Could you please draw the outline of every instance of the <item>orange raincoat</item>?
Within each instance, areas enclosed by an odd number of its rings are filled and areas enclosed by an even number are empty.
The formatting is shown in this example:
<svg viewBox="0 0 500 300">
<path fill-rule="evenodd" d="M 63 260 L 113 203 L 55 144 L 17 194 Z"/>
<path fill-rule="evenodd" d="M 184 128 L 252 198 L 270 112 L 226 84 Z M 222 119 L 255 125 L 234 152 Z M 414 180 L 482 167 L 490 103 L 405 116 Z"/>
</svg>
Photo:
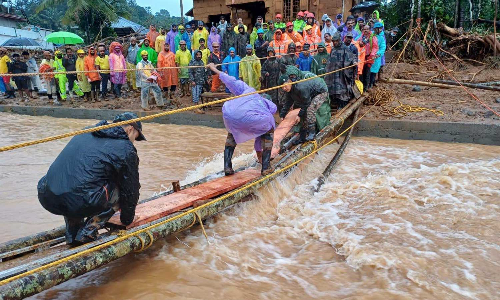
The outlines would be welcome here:
<svg viewBox="0 0 500 300">
<path fill-rule="evenodd" d="M 160 77 L 158 80 L 158 84 L 159 84 L 161 88 L 173 86 L 177 85 L 178 79 L 178 69 L 160 69 L 166 67 L 176 67 L 175 58 L 175 54 L 171 51 L 167 52 L 163 49 L 158 56 L 157 66 Z"/>
<path fill-rule="evenodd" d="M 269 47 L 273 47 L 275 51 L 275 55 L 282 55 L 287 54 L 288 49 L 288 45 L 291 41 L 286 34 L 282 34 L 280 40 L 277 39 L 276 31 L 274 35 L 274 39 L 270 42 Z"/>
<path fill-rule="evenodd" d="M 358 53 L 358 75 L 362 75 L 365 59 L 366 52 L 366 48 L 364 46 L 362 47 L 360 46 L 360 42 L 358 41 L 353 41 L 352 44 L 354 44 L 356 46 Z"/>
<path fill-rule="evenodd" d="M 100 80 L 100 76 L 95 67 L 95 60 L 97 56 L 97 50 L 94 55 L 90 55 L 90 50 L 89 48 L 88 54 L 84 59 L 85 72 L 86 71 L 97 71 L 95 72 L 85 73 L 85 74 L 90 81 L 98 81 Z"/>
</svg>

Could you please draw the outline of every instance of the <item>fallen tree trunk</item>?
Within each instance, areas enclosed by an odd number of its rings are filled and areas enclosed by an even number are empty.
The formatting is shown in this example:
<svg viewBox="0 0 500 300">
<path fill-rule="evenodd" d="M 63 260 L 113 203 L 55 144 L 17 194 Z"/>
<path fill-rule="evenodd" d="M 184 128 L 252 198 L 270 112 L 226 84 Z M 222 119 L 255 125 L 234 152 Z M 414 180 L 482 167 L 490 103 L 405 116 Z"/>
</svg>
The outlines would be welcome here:
<svg viewBox="0 0 500 300">
<path fill-rule="evenodd" d="M 444 88 L 460 88 L 460 85 L 458 83 L 454 82 L 454 84 L 451 84 L 451 80 L 450 82 L 449 80 L 450 84 L 436 83 L 427 82 L 423 81 L 405 80 L 401 79 L 388 79 L 384 81 L 388 83 L 402 84 L 417 85 L 433 87 Z M 499 88 L 488 86 L 473 84 L 465 84 L 464 82 L 463 86 L 466 86 L 471 88 L 489 90 L 500 91 L 500 88 Z"/>
<path fill-rule="evenodd" d="M 447 34 L 453 37 L 456 37 L 461 35 L 462 33 L 463 35 L 463 30 L 461 29 L 454 28 L 450 27 L 445 24 L 441 22 L 437 24 L 437 27 L 440 32 Z"/>
<path fill-rule="evenodd" d="M 490 86 L 482 84 L 476 84 L 472 83 L 460 82 L 460 84 L 455 81 L 447 80 L 433 79 L 432 82 L 437 83 L 452 85 L 456 86 L 460 86 L 460 85 L 472 88 L 488 90 L 496 91 L 500 91 L 500 87 Z"/>
</svg>

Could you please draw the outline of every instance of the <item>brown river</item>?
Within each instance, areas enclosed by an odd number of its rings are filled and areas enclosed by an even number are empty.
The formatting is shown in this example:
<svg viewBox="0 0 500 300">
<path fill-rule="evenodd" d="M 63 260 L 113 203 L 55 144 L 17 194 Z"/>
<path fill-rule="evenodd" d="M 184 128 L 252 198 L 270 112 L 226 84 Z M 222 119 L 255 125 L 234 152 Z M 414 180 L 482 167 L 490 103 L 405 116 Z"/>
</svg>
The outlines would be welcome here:
<svg viewBox="0 0 500 300">
<path fill-rule="evenodd" d="M 209 220 L 205 226 L 208 242 L 199 226 L 175 235 L 141 253 L 127 256 L 97 270 L 48 290 L 31 299 L 390 299 L 500 299 L 500 147 L 468 144 L 452 144 L 423 141 L 408 141 L 373 138 L 354 138 L 324 186 L 316 193 L 310 192 L 317 178 L 333 155 L 335 149 L 327 148 L 285 177 L 260 190 L 253 200 L 240 204 Z M 136 143 L 140 158 L 141 200 L 168 189 L 172 180 L 188 183 L 221 170 L 225 130 L 202 127 L 153 124 L 144 124 L 144 132 L 149 141 Z M 65 139 L 0 154 L 0 242 L 63 225 L 62 217 L 45 212 L 36 198 L 36 184 L 69 139 Z M 96 121 L 23 116 L 0 113 L 2 124 L 0 131 L 0 146 L 35 139 L 79 129 Z M 254 161 L 251 142 L 237 147 L 235 166 L 249 165 Z"/>
</svg>

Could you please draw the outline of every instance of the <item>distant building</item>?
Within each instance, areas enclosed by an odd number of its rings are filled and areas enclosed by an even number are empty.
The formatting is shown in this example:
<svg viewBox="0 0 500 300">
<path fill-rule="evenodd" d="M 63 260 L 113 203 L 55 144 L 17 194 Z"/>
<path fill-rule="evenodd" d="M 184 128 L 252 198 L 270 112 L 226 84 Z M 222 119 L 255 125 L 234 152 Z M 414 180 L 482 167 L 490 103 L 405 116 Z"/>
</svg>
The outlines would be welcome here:
<svg viewBox="0 0 500 300">
<path fill-rule="evenodd" d="M 119 17 L 117 21 L 116 21 L 111 24 L 111 28 L 116 32 L 117 36 L 125 36 L 129 35 L 133 33 L 140 33 L 146 34 L 148 31 L 148 29 L 141 25 L 126 19 L 122 17 Z"/>
<path fill-rule="evenodd" d="M 40 28 L 36 26 L 31 25 L 25 26 L 21 28 L 22 23 L 28 22 L 24 17 L 13 14 L 12 13 L 0 12 L 0 45 L 6 41 L 12 38 L 17 37 L 21 37 L 30 38 L 38 42 L 42 47 L 42 49 L 52 49 L 54 48 L 52 43 L 47 43 L 45 40 L 45 36 L 53 32 L 47 29 Z"/>
<path fill-rule="evenodd" d="M 189 11 L 185 14 L 191 16 L 195 19 L 210 23 L 217 23 L 221 15 L 225 16 L 227 20 L 231 20 L 234 24 L 238 18 L 242 18 L 244 24 L 254 24 L 258 16 L 263 16 L 265 20 L 274 20 L 277 13 L 282 14 L 285 22 L 294 20 L 299 11 L 308 11 L 314 13 L 317 20 L 320 20 L 323 14 L 328 14 L 333 20 L 337 14 L 342 13 L 346 16 L 350 14 L 349 10 L 359 1 L 345 0 L 267 0 L 263 1 L 253 0 L 193 0 L 193 9 Z"/>
</svg>

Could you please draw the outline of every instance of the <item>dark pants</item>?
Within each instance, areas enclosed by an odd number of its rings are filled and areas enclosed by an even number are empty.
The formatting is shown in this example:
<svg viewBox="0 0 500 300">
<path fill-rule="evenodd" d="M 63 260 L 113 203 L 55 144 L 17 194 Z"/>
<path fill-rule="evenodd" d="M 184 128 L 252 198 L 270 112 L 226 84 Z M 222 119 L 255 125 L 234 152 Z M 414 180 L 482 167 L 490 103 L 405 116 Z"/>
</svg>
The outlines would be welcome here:
<svg viewBox="0 0 500 300">
<path fill-rule="evenodd" d="M 95 81 L 90 82 L 91 86 L 91 91 L 95 92 L 99 92 L 100 82 L 99 80 Z"/>
<path fill-rule="evenodd" d="M 107 200 L 106 206 L 103 211 L 93 216 L 90 216 L 85 219 L 83 218 L 73 218 L 65 216 L 66 229 L 66 233 L 65 235 L 67 244 L 87 243 L 97 239 L 98 230 L 104 227 L 107 221 L 119 210 L 119 206 L 118 202 L 119 198 L 119 192 L 118 188 L 114 188 L 114 189 L 106 193 Z"/>
<path fill-rule="evenodd" d="M 167 87 L 163 87 L 163 91 L 166 92 L 168 92 L 169 89 L 172 93 L 173 92 L 176 90 L 176 85 L 172 85 L 172 86 L 169 87 L 171 88 Z"/>
<path fill-rule="evenodd" d="M 101 94 L 104 98 L 107 94 L 108 90 L 108 82 L 110 79 L 110 74 L 108 73 L 100 73 L 101 79 Z"/>
<path fill-rule="evenodd" d="M 75 74 L 67 74 L 66 76 L 68 80 L 68 88 L 70 91 L 73 90 L 74 85 L 77 80 L 77 75 Z"/>
<path fill-rule="evenodd" d="M 118 97 L 121 97 L 121 92 L 122 84 L 114 84 L 113 86 L 115 95 Z"/>
</svg>

